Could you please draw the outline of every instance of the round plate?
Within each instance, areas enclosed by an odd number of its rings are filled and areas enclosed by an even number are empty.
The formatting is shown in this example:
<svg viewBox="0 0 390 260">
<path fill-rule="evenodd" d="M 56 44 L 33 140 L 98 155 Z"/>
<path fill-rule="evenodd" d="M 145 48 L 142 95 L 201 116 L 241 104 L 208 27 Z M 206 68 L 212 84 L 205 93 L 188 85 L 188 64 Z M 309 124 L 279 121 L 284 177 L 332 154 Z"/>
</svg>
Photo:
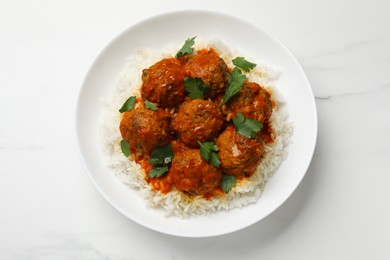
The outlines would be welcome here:
<svg viewBox="0 0 390 260">
<path fill-rule="evenodd" d="M 226 234 L 249 226 L 259 221 L 274 211 L 289 197 L 299 184 L 307 171 L 314 151 L 317 134 L 317 118 L 315 102 L 310 85 L 301 67 L 291 53 L 277 40 L 256 26 L 234 17 L 223 14 L 205 11 L 181 11 L 152 17 L 129 28 L 117 37 L 101 52 L 92 65 L 80 90 L 76 114 L 76 128 L 78 145 L 81 157 L 88 174 L 105 199 L 124 215 L 136 222 L 153 230 L 172 235 L 190 237 L 206 237 Z M 139 194 L 126 186 L 105 166 L 105 158 L 99 143 L 98 133 L 99 119 L 102 112 L 101 99 L 106 96 L 118 77 L 125 63 L 125 58 L 140 49 L 159 48 L 172 44 L 182 44 L 185 39 L 200 34 L 204 39 L 220 39 L 228 46 L 237 49 L 242 53 L 252 57 L 258 58 L 261 62 L 281 69 L 282 73 L 275 85 L 285 98 L 294 130 L 291 143 L 288 148 L 288 156 L 274 176 L 267 184 L 261 198 L 255 203 L 242 208 L 186 219 L 175 217 L 165 217 L 162 210 L 150 208 Z"/>
</svg>

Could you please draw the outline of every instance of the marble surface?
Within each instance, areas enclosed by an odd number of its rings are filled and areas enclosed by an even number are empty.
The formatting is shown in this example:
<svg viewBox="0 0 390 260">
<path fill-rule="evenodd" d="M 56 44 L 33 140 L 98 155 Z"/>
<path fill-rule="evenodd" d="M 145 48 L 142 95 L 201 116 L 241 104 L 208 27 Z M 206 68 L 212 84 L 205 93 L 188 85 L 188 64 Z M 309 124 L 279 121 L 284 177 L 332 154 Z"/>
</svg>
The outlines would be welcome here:
<svg viewBox="0 0 390 260">
<path fill-rule="evenodd" d="M 293 0 L 289 1 L 180 1 L 45 1 L 10 1 L 0 0 L 0 255 L 0 259 L 261 259 L 390 259 L 390 137 L 390 2 L 386 0 L 328 1 Z M 135 22 L 159 13 L 184 9 L 203 9 L 219 11 L 241 17 L 258 25 L 278 38 L 294 53 L 306 72 L 316 97 L 319 122 L 318 142 L 312 163 L 302 183 L 294 193 L 278 210 L 262 221 L 246 229 L 224 236 L 202 239 L 179 238 L 158 233 L 139 226 L 120 214 L 103 199 L 85 173 L 77 153 L 74 134 L 74 119 L 76 100 L 83 78 L 96 55 L 116 35 Z"/>
</svg>

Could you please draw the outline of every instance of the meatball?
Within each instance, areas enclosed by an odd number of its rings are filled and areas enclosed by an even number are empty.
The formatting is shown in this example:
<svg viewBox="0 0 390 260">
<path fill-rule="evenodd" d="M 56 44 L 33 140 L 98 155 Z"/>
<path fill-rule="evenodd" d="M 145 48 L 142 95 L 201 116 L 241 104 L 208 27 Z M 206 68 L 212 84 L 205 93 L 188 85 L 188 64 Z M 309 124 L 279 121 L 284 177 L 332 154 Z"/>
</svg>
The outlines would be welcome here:
<svg viewBox="0 0 390 260">
<path fill-rule="evenodd" d="M 219 94 L 223 92 L 227 84 L 229 75 L 229 71 L 227 66 L 223 59 L 220 58 L 212 49 L 207 52 L 202 52 L 190 58 L 187 63 L 185 67 L 186 75 L 193 78 L 197 77 L 202 79 L 210 88 L 210 90 L 206 96 L 212 98 Z"/>
<path fill-rule="evenodd" d="M 209 100 L 196 99 L 183 103 L 177 114 L 172 121 L 172 129 L 176 131 L 181 142 L 190 147 L 198 147 L 198 141 L 203 142 L 213 140 L 217 135 L 223 125 L 224 119 L 222 114 L 218 105 Z"/>
<path fill-rule="evenodd" d="M 184 69 L 181 62 L 179 60 L 172 58 L 164 59 L 156 63 L 147 69 L 144 69 L 142 73 L 142 80 L 141 95 L 143 100 L 147 100 L 156 103 L 161 107 L 166 108 L 172 108 L 182 103 L 186 95 L 184 84 Z"/>
<path fill-rule="evenodd" d="M 220 159 L 221 165 L 223 170 L 226 174 L 234 176 L 236 178 L 248 177 L 252 175 L 256 169 L 259 163 L 263 157 L 264 152 L 264 145 L 262 139 L 256 135 L 256 138 L 251 139 L 237 133 L 236 132 L 234 126 L 228 126 L 225 131 L 220 134 L 216 141 L 216 145 L 218 146 L 219 150 L 218 154 Z"/>
<path fill-rule="evenodd" d="M 123 139 L 127 141 L 130 145 L 131 151 L 149 154 L 154 148 L 166 145 L 170 142 L 171 138 L 169 125 L 170 117 L 169 113 L 161 109 L 154 111 L 144 108 L 137 108 L 125 113 L 124 114 L 120 124 L 120 131 Z"/>
<path fill-rule="evenodd" d="M 172 161 L 171 170 L 170 168 L 169 174 L 174 185 L 180 190 L 188 193 L 194 195 L 202 195 L 213 190 L 220 185 L 222 174 L 220 169 L 215 167 L 208 163 L 201 157 L 199 149 L 187 149 L 189 150 L 184 150 L 176 154 Z"/>
<path fill-rule="evenodd" d="M 256 83 L 252 82 L 245 82 L 243 85 L 241 90 L 227 102 L 227 104 L 223 106 L 223 112 L 227 117 L 229 119 L 236 116 L 237 113 L 240 112 L 245 116 L 258 121 L 262 123 L 269 119 L 272 113 L 272 103 L 270 98 L 270 94 L 266 90 Z"/>
</svg>

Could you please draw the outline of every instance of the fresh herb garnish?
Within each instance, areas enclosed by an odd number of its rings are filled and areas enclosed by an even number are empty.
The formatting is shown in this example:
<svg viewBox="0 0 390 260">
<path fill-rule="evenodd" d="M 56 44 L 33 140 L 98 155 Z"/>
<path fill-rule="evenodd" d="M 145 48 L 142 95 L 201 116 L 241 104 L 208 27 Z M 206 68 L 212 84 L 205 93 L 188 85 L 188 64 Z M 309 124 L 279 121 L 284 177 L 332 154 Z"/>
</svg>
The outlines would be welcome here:
<svg viewBox="0 0 390 260">
<path fill-rule="evenodd" d="M 151 178 L 155 177 L 159 177 L 163 175 L 164 173 L 168 171 L 168 166 L 171 162 L 174 156 L 174 154 L 171 145 L 168 144 L 167 146 L 161 147 L 156 148 L 152 151 L 151 156 L 149 161 L 153 164 L 153 169 L 149 171 L 149 172 L 148 176 Z"/>
<path fill-rule="evenodd" d="M 194 39 L 195 41 L 196 36 L 192 38 L 188 38 L 185 42 L 181 49 L 177 52 L 176 57 L 177 58 L 179 58 L 187 55 L 192 53 L 193 51 L 193 46 L 195 42 Z"/>
<path fill-rule="evenodd" d="M 121 140 L 120 144 L 121 146 L 121 150 L 123 154 L 127 157 L 130 155 L 130 146 L 128 142 L 124 140 Z"/>
<path fill-rule="evenodd" d="M 151 154 L 150 162 L 155 165 L 158 164 L 166 164 L 170 163 L 174 156 L 174 154 L 171 145 L 168 144 L 168 145 L 162 147 L 158 147 L 153 150 Z"/>
<path fill-rule="evenodd" d="M 221 186 L 222 190 L 226 193 L 230 192 L 230 191 L 236 184 L 236 178 L 235 180 L 234 176 L 228 175 L 224 175 L 222 178 Z"/>
<path fill-rule="evenodd" d="M 145 108 L 155 111 L 159 110 L 158 109 L 156 105 L 156 104 L 153 103 L 146 100 L 144 101 L 145 105 Z"/>
<path fill-rule="evenodd" d="M 153 167 L 153 169 L 149 171 L 148 177 L 149 176 L 151 178 L 156 177 L 160 177 L 165 173 L 168 171 L 168 166 L 166 165 L 162 165 L 164 166 L 157 166 Z"/>
<path fill-rule="evenodd" d="M 256 135 L 256 133 L 262 130 L 262 123 L 252 119 L 244 117 L 242 113 L 238 113 L 236 117 L 233 118 L 233 123 L 236 129 L 237 133 L 249 138 L 254 138 Z"/>
<path fill-rule="evenodd" d="M 246 72 L 248 72 L 255 67 L 256 67 L 256 64 L 248 61 L 243 57 L 236 57 L 236 58 L 232 60 L 233 64 L 238 67 L 240 68 Z"/>
<path fill-rule="evenodd" d="M 123 113 L 131 110 L 134 109 L 136 98 L 135 96 L 132 96 L 128 98 L 119 110 L 120 113 Z"/>
<path fill-rule="evenodd" d="M 242 74 L 239 68 L 235 67 L 229 77 L 229 85 L 225 92 L 222 105 L 224 104 L 231 98 L 241 90 L 242 85 L 246 79 L 247 79 L 245 75 Z"/>
<path fill-rule="evenodd" d="M 212 142 L 207 142 L 201 143 L 203 142 L 198 142 L 198 143 L 200 146 L 200 153 L 202 157 L 212 165 L 216 167 L 218 167 L 220 166 L 220 162 L 219 157 L 217 153 L 219 149 L 217 145 L 216 145 Z"/>
<path fill-rule="evenodd" d="M 203 99 L 204 97 L 204 93 L 210 90 L 210 88 L 204 83 L 202 79 L 198 78 L 194 78 L 186 77 L 184 79 L 185 90 L 189 93 L 189 97 L 192 99 Z"/>
</svg>

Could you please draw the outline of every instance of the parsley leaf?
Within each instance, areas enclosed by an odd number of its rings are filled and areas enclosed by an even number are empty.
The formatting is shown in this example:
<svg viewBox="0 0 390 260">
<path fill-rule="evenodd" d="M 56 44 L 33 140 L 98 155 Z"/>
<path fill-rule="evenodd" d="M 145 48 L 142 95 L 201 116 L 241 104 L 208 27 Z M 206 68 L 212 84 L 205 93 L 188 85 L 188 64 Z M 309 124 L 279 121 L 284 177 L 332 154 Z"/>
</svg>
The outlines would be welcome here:
<svg viewBox="0 0 390 260">
<path fill-rule="evenodd" d="M 150 178 L 157 177 L 161 177 L 162 175 L 168 171 L 168 166 L 166 165 L 162 166 L 159 166 L 153 167 L 153 169 L 149 171 L 148 177 L 149 176 Z"/>
<path fill-rule="evenodd" d="M 158 109 L 156 105 L 156 104 L 153 103 L 146 100 L 144 101 L 145 105 L 145 108 L 155 111 L 159 110 Z"/>
<path fill-rule="evenodd" d="M 243 124 L 245 120 L 245 118 L 242 113 L 239 112 L 236 117 L 233 118 L 233 122 L 235 126 L 241 124 Z"/>
<path fill-rule="evenodd" d="M 185 90 L 189 93 L 189 97 L 192 99 L 203 99 L 204 97 L 204 93 L 210 90 L 210 88 L 199 78 L 195 78 L 185 77 L 184 80 Z"/>
<path fill-rule="evenodd" d="M 242 85 L 246 79 L 247 79 L 245 75 L 242 74 L 239 68 L 235 67 L 230 75 L 229 79 L 229 83 L 230 83 L 228 87 L 225 91 L 225 94 L 223 98 L 223 102 L 222 105 L 226 103 L 227 101 L 241 90 Z"/>
<path fill-rule="evenodd" d="M 136 98 L 135 96 L 132 96 L 128 98 L 119 110 L 120 113 L 126 112 L 131 110 L 134 109 Z"/>
<path fill-rule="evenodd" d="M 171 145 L 168 144 L 168 145 L 162 147 L 158 147 L 153 150 L 150 157 L 150 162 L 155 165 L 158 164 L 169 164 L 173 158 L 174 156 L 174 154 Z"/>
<path fill-rule="evenodd" d="M 226 193 L 230 192 L 230 191 L 236 184 L 236 178 L 235 180 L 234 176 L 228 175 L 224 175 L 222 178 L 221 186 L 222 190 Z"/>
<path fill-rule="evenodd" d="M 263 124 L 255 120 L 249 118 L 245 118 L 242 113 L 238 113 L 236 117 L 233 118 L 233 123 L 236 129 L 237 133 L 249 138 L 253 138 L 255 137 L 257 132 L 261 131 Z"/>
<path fill-rule="evenodd" d="M 200 146 L 200 153 L 202 157 L 212 165 L 216 167 L 218 167 L 220 166 L 220 162 L 219 157 L 217 153 L 219 149 L 217 145 L 216 145 L 212 142 L 207 142 L 201 143 L 203 142 L 198 142 L 198 143 Z"/>
<path fill-rule="evenodd" d="M 255 67 L 256 67 L 256 64 L 248 61 L 243 57 L 236 57 L 236 58 L 232 60 L 233 64 L 238 67 L 242 69 L 246 72 L 248 72 Z"/>
<path fill-rule="evenodd" d="M 196 36 L 192 38 L 188 38 L 185 42 L 181 49 L 177 52 L 176 57 L 177 58 L 179 58 L 187 55 L 192 53 L 193 51 L 193 46 L 195 42 L 194 39 L 195 41 Z"/>
<path fill-rule="evenodd" d="M 123 154 L 127 157 L 130 155 L 130 146 L 128 142 L 124 140 L 121 140 L 120 144 L 121 146 L 121 150 Z"/>
<path fill-rule="evenodd" d="M 218 168 L 219 167 L 221 162 L 220 162 L 218 154 L 216 152 L 212 152 L 210 156 L 209 163 L 210 161 L 210 164 Z"/>
<path fill-rule="evenodd" d="M 151 154 L 151 157 L 149 161 L 151 162 L 153 166 L 152 170 L 149 171 L 148 175 L 150 178 L 163 176 L 162 175 L 167 172 L 168 172 L 169 168 L 168 166 L 171 162 L 174 156 L 174 154 L 171 145 L 167 144 L 169 145 L 167 145 L 163 147 L 158 147 L 153 150 Z"/>
</svg>

